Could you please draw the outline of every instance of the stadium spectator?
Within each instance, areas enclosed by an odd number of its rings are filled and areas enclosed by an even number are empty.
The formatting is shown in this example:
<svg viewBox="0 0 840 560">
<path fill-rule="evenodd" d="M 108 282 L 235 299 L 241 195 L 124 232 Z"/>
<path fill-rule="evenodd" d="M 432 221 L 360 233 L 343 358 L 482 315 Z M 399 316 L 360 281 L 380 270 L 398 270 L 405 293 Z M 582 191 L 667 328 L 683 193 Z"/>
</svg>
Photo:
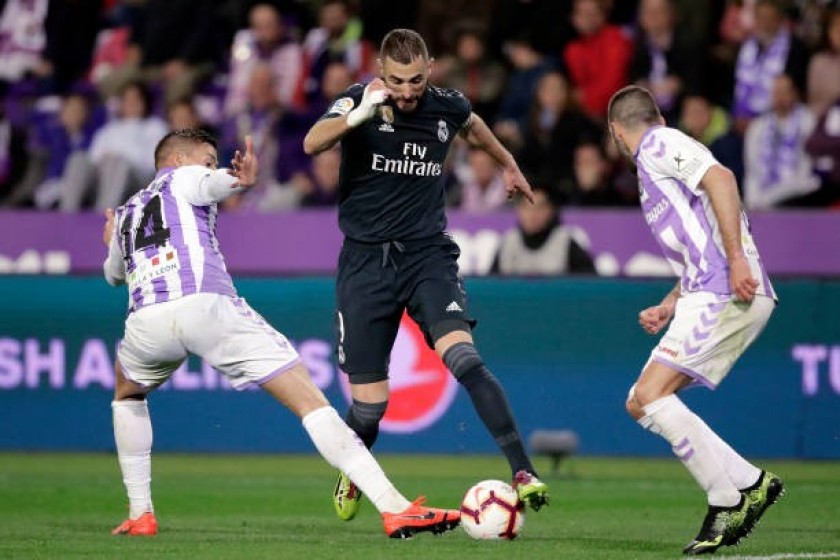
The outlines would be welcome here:
<svg viewBox="0 0 840 560">
<path fill-rule="evenodd" d="M 308 105 L 307 111 L 314 121 L 323 114 L 323 113 L 336 98 L 340 94 L 354 83 L 353 74 L 349 67 L 343 62 L 338 61 L 329 63 L 324 71 L 320 86 L 321 88 L 318 93 Z"/>
<path fill-rule="evenodd" d="M 45 23 L 46 43 L 43 55 L 41 80 L 46 82 L 45 92 L 66 94 L 72 87 L 85 78 L 90 67 L 95 42 L 101 22 L 102 1 L 50 0 Z"/>
<path fill-rule="evenodd" d="M 815 126 L 815 118 L 807 106 L 800 102 L 799 95 L 793 80 L 784 73 L 773 80 L 771 95 L 771 110 L 751 122 L 747 130 L 744 149 L 745 161 L 744 202 L 748 210 L 767 209 L 790 204 L 808 203 L 803 197 L 819 189 L 819 177 L 814 173 L 812 160 L 805 151 L 805 144 Z"/>
<path fill-rule="evenodd" d="M 752 34 L 742 45 L 739 51 L 736 64 L 733 113 L 736 119 L 736 129 L 743 134 L 750 120 L 770 110 L 774 79 L 781 74 L 788 74 L 792 79 L 798 91 L 805 91 L 808 60 L 808 53 L 804 44 L 789 29 L 780 0 L 756 0 L 754 8 L 754 28 Z"/>
<path fill-rule="evenodd" d="M 101 78 L 98 84 L 104 96 L 109 97 L 122 89 L 126 83 L 141 81 L 154 88 L 163 84 L 166 103 L 192 95 L 200 83 L 208 78 L 214 70 L 217 56 L 213 34 L 212 19 L 214 0 L 148 0 L 139 6 L 131 20 L 131 35 L 128 55 L 123 65 Z"/>
<path fill-rule="evenodd" d="M 453 51 L 451 55 L 442 57 L 438 62 L 437 83 L 443 87 L 456 89 L 462 92 L 472 104 L 476 113 L 489 121 L 493 121 L 505 85 L 506 71 L 501 63 L 488 53 L 484 31 L 478 24 L 470 21 L 462 21 L 456 27 Z"/>
<path fill-rule="evenodd" d="M 297 92 L 303 69 L 303 50 L 301 46 L 286 35 L 282 15 L 275 6 L 267 3 L 258 3 L 251 8 L 248 15 L 249 28 L 241 30 L 235 35 L 230 54 L 228 89 L 224 104 L 225 115 L 232 116 L 246 108 L 248 100 L 248 90 L 251 74 L 257 65 L 265 64 L 272 70 L 278 101 L 285 107 L 295 107 Z"/>
<path fill-rule="evenodd" d="M 501 125 L 507 126 L 525 119 L 531 104 L 538 80 L 549 71 L 555 69 L 555 64 L 546 56 L 535 48 L 529 36 L 525 34 L 508 39 L 504 45 L 504 53 L 513 70 L 505 82 L 503 96 L 496 117 L 496 126 Z M 497 128 L 493 128 L 497 134 L 501 131 Z"/>
<path fill-rule="evenodd" d="M 820 118 L 813 132 L 807 141 L 805 148 L 809 156 L 813 158 L 815 169 L 821 177 L 821 188 L 815 200 L 816 204 L 836 207 L 840 201 L 840 95 Z"/>
<path fill-rule="evenodd" d="M 491 47 L 500 48 L 509 38 L 525 35 L 530 36 L 535 49 L 553 58 L 560 59 L 564 48 L 575 32 L 569 17 L 573 0 L 495 0 L 486 4 L 493 9 L 489 21 L 491 25 Z"/>
<path fill-rule="evenodd" d="M 590 117 L 603 120 L 609 98 L 614 92 L 627 83 L 627 75 L 632 49 L 631 43 L 618 26 L 607 23 L 608 11 L 605 0 L 574 0 L 571 17 L 572 23 L 579 36 L 565 47 L 563 57 L 573 88 L 573 97 Z"/>
<path fill-rule="evenodd" d="M 252 70 L 249 86 L 247 107 L 242 111 L 229 117 L 223 122 L 220 152 L 225 158 L 234 154 L 238 139 L 248 135 L 253 138 L 254 148 L 262 163 L 256 185 L 247 191 L 227 199 L 223 207 L 228 210 L 249 210 L 257 207 L 261 198 L 269 188 L 277 182 L 286 184 L 297 172 L 303 172 L 309 167 L 309 161 L 302 149 L 302 139 L 312 121 L 289 110 L 280 103 L 274 82 L 275 76 L 268 64 L 260 64 Z"/>
<path fill-rule="evenodd" d="M 325 0 L 320 6 L 318 12 L 319 25 L 308 32 L 303 43 L 305 59 L 303 90 L 307 104 L 319 95 L 325 70 L 331 62 L 342 62 L 347 65 L 354 77 L 361 75 L 371 70 L 368 66 L 372 59 L 371 52 L 374 51 L 370 43 L 362 38 L 363 23 L 352 14 L 346 0 Z"/>
<path fill-rule="evenodd" d="M 148 154 L 168 130 L 166 122 L 151 113 L 151 94 L 141 83 L 129 83 L 121 92 L 116 116 L 95 132 L 88 152 L 75 151 L 67 160 L 58 209 L 65 211 L 75 211 L 87 206 L 86 201 L 91 190 L 95 193 L 93 208 L 102 209 L 117 206 L 154 176 L 154 167 L 149 161 Z"/>
<path fill-rule="evenodd" d="M 493 159 L 485 151 L 474 148 L 469 148 L 464 162 L 457 164 L 454 169 L 457 185 L 458 208 L 469 213 L 480 214 L 503 209 L 509 203 L 503 175 Z"/>
<path fill-rule="evenodd" d="M 534 188 L 534 203 L 521 198 L 516 204 L 517 226 L 507 231 L 503 234 L 491 272 L 509 276 L 550 276 L 570 274 L 595 274 L 593 259 L 576 238 L 580 233 L 562 224 L 559 207 L 545 188 Z"/>
<path fill-rule="evenodd" d="M 168 104 L 166 110 L 166 118 L 167 124 L 170 130 L 194 129 L 205 129 L 206 132 L 210 132 L 203 123 L 198 113 L 194 103 L 193 98 L 185 98 Z"/>
<path fill-rule="evenodd" d="M 17 189 L 18 182 L 23 179 L 28 161 L 27 148 L 26 150 L 27 140 L 26 131 L 11 122 L 7 116 L 3 104 L 0 104 L 0 207 L 13 203 L 12 196 Z"/>
<path fill-rule="evenodd" d="M 676 9 L 675 0 L 642 0 L 639 7 L 638 20 L 639 29 L 634 44 L 633 53 L 629 69 L 629 80 L 652 91 L 668 123 L 673 125 L 677 120 L 681 98 L 686 91 L 696 91 L 702 70 L 699 46 L 687 30 L 677 26 L 678 16 Z"/>
<path fill-rule="evenodd" d="M 561 73 L 552 71 L 543 75 L 538 82 L 534 100 L 528 119 L 521 127 L 521 135 L 520 148 L 517 153 L 523 170 L 528 176 L 537 178 L 539 182 L 556 193 L 562 181 L 570 177 L 574 149 L 584 141 L 599 141 L 603 134 L 602 128 L 595 122 L 577 108 L 570 93 L 567 80 Z"/>
<path fill-rule="evenodd" d="M 614 187 L 611 180 L 610 164 L 603 147 L 600 143 L 587 141 L 577 146 L 574 151 L 573 160 L 573 174 L 561 191 L 561 195 L 568 205 L 584 207 L 612 207 L 633 205 L 638 202 L 634 199 L 625 199 Z"/>
<path fill-rule="evenodd" d="M 47 42 L 45 24 L 48 7 L 48 0 L 6 0 L 0 13 L 0 95 L 4 94 L 8 86 L 33 74 L 43 75 L 49 72 L 49 66 L 44 64 L 43 55 Z"/>
<path fill-rule="evenodd" d="M 816 117 L 821 117 L 840 95 L 840 6 L 828 12 L 825 27 L 825 35 L 823 48 L 812 57 L 808 69 L 808 81 L 807 98 L 809 107 Z"/>
<path fill-rule="evenodd" d="M 317 154 L 311 158 L 310 166 L 307 170 L 294 173 L 286 183 L 274 182 L 269 184 L 264 194 L 257 203 L 257 209 L 261 212 L 286 211 L 302 207 L 325 207 L 334 206 L 338 200 L 339 173 L 340 163 L 340 148 L 335 148 Z"/>
<path fill-rule="evenodd" d="M 740 185 L 743 178 L 744 171 L 743 150 L 743 139 L 733 128 L 732 120 L 729 115 L 722 107 L 712 104 L 708 98 L 698 94 L 689 94 L 683 100 L 679 123 L 679 128 L 685 133 L 707 146 L 718 161 L 732 171 Z"/>
<path fill-rule="evenodd" d="M 43 209 L 55 208 L 62 193 L 69 188 L 67 184 L 78 179 L 71 171 L 72 167 L 67 164 L 73 158 L 86 158 L 86 152 L 90 148 L 93 136 L 98 124 L 92 113 L 89 99 L 81 93 L 74 93 L 63 97 L 58 113 L 51 113 L 38 129 L 36 144 L 31 154 L 34 160 L 39 160 L 40 170 L 33 172 L 33 182 L 26 193 L 22 191 L 17 194 L 21 202 L 32 203 L 37 207 Z"/>
</svg>

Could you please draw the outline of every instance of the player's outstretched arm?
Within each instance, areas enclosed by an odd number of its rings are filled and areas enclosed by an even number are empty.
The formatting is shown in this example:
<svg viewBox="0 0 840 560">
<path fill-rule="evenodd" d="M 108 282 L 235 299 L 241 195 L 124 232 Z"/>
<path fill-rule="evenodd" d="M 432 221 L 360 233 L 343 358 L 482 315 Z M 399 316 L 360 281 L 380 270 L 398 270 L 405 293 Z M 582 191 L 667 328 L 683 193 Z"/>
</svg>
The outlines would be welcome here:
<svg viewBox="0 0 840 560">
<path fill-rule="evenodd" d="M 534 202 L 533 192 L 529 183 L 522 173 L 511 153 L 499 141 L 481 117 L 472 112 L 468 125 L 461 131 L 464 138 L 472 145 L 485 151 L 503 168 L 505 185 L 509 199 L 519 192 L 531 202 Z"/>
<path fill-rule="evenodd" d="M 358 106 L 354 108 L 345 115 L 329 118 L 324 118 L 315 123 L 304 139 L 304 150 L 307 155 L 315 155 L 331 148 L 346 135 L 349 131 L 370 119 L 375 114 L 376 108 L 387 100 L 389 96 L 389 91 L 381 79 L 377 77 L 366 86 L 361 100 Z"/>
<path fill-rule="evenodd" d="M 754 297 L 759 283 L 752 275 L 749 264 L 743 251 L 741 236 L 741 205 L 736 181 L 734 176 L 730 170 L 720 165 L 713 165 L 705 174 L 700 184 L 708 193 L 720 230 L 723 244 L 730 270 L 729 273 L 730 287 L 738 300 L 750 302 Z"/>
</svg>

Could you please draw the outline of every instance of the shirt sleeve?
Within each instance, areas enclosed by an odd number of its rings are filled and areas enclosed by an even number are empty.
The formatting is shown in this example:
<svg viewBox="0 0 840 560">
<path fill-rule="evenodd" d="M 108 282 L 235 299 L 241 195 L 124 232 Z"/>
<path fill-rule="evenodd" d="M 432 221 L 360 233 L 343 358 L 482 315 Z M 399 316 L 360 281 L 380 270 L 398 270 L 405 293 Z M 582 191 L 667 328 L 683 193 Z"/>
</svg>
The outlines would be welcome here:
<svg viewBox="0 0 840 560">
<path fill-rule="evenodd" d="M 704 145 L 681 132 L 674 129 L 661 129 L 653 132 L 653 137 L 649 142 L 643 141 L 641 152 L 646 168 L 664 176 L 674 178 L 685 184 L 694 194 L 698 193 L 700 182 L 708 170 L 718 163 L 714 156 Z"/>
<path fill-rule="evenodd" d="M 222 201 L 234 194 L 244 189 L 239 183 L 237 178 L 229 174 L 227 169 L 220 169 L 214 170 L 201 166 L 186 166 L 178 169 L 174 172 L 172 186 L 173 193 L 181 197 L 194 206 L 208 206 Z"/>
<path fill-rule="evenodd" d="M 319 120 L 339 117 L 345 115 L 358 106 L 361 101 L 364 91 L 365 84 L 355 84 L 337 96 L 330 104 L 326 112 L 321 116 Z"/>
<path fill-rule="evenodd" d="M 109 246 L 108 256 L 103 264 L 103 272 L 106 280 L 109 285 L 114 286 L 125 284 L 125 267 L 121 248 L 119 242 L 119 221 L 118 219 Z"/>
</svg>

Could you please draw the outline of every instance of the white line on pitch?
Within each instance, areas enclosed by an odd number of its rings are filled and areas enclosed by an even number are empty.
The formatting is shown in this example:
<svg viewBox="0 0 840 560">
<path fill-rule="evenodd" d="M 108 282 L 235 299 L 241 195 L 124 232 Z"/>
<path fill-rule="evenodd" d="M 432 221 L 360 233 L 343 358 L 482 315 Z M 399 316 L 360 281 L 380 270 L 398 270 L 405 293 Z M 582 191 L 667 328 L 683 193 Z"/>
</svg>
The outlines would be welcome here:
<svg viewBox="0 0 840 560">
<path fill-rule="evenodd" d="M 764 556 L 726 556 L 727 560 L 778 560 L 801 559 L 823 559 L 840 558 L 840 553 L 832 552 L 827 553 L 782 553 Z"/>
</svg>

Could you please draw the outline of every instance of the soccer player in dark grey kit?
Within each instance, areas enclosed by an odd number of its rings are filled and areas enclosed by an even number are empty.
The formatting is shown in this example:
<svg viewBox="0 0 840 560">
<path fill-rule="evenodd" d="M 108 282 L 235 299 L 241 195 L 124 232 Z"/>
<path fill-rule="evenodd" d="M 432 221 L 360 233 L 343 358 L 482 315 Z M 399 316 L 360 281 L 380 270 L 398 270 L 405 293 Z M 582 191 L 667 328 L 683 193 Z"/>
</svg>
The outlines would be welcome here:
<svg viewBox="0 0 840 560">
<path fill-rule="evenodd" d="M 339 226 L 346 237 L 338 260 L 337 287 L 338 362 L 349 377 L 353 401 L 345 420 L 369 447 L 374 444 L 389 400 L 388 363 L 404 310 L 418 323 L 430 345 L 469 394 L 478 414 L 509 461 L 519 496 L 535 510 L 548 503 L 548 486 L 539 480 L 526 453 L 504 391 L 475 348 L 470 331 L 476 322 L 469 314 L 457 264 L 460 249 L 445 232 L 443 164 L 456 133 L 491 155 L 503 170 L 508 195 L 520 194 L 532 200 L 532 190 L 510 153 L 501 145 L 461 92 L 428 85 L 432 64 L 423 37 L 409 29 L 394 29 L 382 41 L 379 60 L 381 76 L 366 84 L 355 84 L 338 97 L 304 139 L 304 150 L 314 155 L 342 142 L 342 155 L 339 194 Z M 351 520 L 359 509 L 361 493 L 341 472 L 333 496 L 338 517 Z"/>
</svg>

